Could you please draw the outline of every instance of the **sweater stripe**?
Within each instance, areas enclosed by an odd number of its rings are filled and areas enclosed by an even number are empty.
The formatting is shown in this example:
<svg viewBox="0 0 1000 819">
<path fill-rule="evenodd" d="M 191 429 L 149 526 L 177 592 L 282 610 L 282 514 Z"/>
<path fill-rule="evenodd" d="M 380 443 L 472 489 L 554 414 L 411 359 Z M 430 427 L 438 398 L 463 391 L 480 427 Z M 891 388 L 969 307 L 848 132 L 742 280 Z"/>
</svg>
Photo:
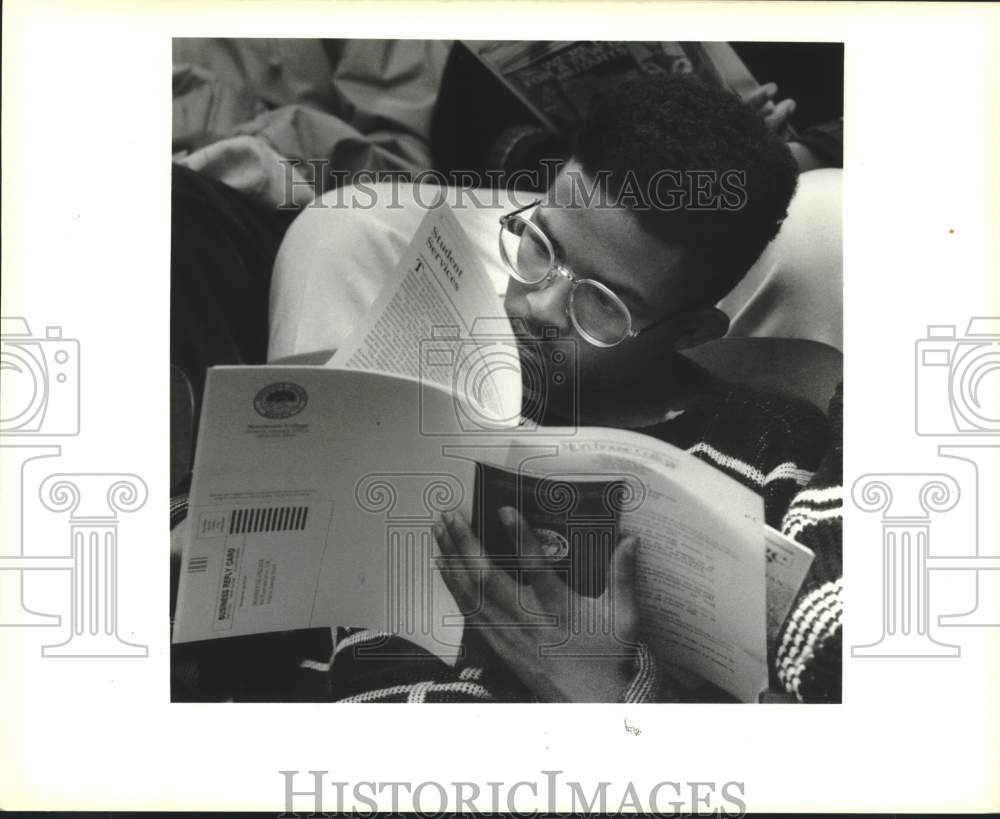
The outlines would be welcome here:
<svg viewBox="0 0 1000 819">
<path fill-rule="evenodd" d="M 786 654 L 793 658 L 803 647 L 807 640 L 806 629 L 826 611 L 833 608 L 835 598 L 822 596 L 810 600 L 807 604 L 796 609 L 789 621 L 779 649 L 779 654 Z"/>
<path fill-rule="evenodd" d="M 657 688 L 657 671 L 655 663 L 645 644 L 640 644 L 635 657 L 634 663 L 636 670 L 633 678 L 619 697 L 619 702 L 630 703 L 640 703 L 654 701 Z"/>
<path fill-rule="evenodd" d="M 362 629 L 346 637 L 337 644 L 334 651 L 334 657 L 344 650 L 365 642 L 384 639 L 390 636 L 387 632 L 371 629 Z"/>
<path fill-rule="evenodd" d="M 784 479 L 792 479 L 799 485 L 806 485 L 814 474 L 799 468 L 792 462 L 787 462 L 779 465 L 773 469 L 766 475 L 759 469 L 731 455 L 724 454 L 709 444 L 700 442 L 691 447 L 687 451 L 692 454 L 701 453 L 705 455 L 717 465 L 739 474 L 760 488 L 774 481 Z"/>
<path fill-rule="evenodd" d="M 840 597 L 840 580 L 826 583 L 809 593 L 801 602 L 791 614 L 779 651 L 791 650 L 801 645 L 805 628 L 825 611 L 829 609 L 835 609 L 839 615 L 842 611 L 842 603 Z"/>
<path fill-rule="evenodd" d="M 334 659 L 336 655 L 336 650 L 335 648 L 326 662 L 310 659 L 303 659 L 300 663 L 300 668 L 307 670 L 316 671 L 324 673 L 329 672 L 333 665 Z M 336 645 L 336 637 L 337 629 L 334 627 L 330 629 L 332 644 Z"/>
<path fill-rule="evenodd" d="M 409 703 L 422 703 L 426 701 L 426 695 L 433 688 L 433 683 L 429 681 L 425 681 L 417 684 L 411 688 L 407 701 Z"/>
<path fill-rule="evenodd" d="M 806 596 L 790 617 L 778 650 L 777 669 L 778 679 L 801 700 L 801 686 L 802 676 L 811 658 L 815 656 L 820 645 L 834 636 L 841 626 L 843 610 L 841 596 L 841 580 L 823 584 Z"/>
<path fill-rule="evenodd" d="M 445 693 L 453 693 L 465 695 L 471 698 L 485 700 L 494 700 L 493 695 L 480 684 L 466 681 L 460 682 L 436 683 L 424 681 L 425 682 L 398 685 L 367 691 L 340 699 L 339 702 L 358 703 L 366 703 L 400 696 L 406 694 L 408 702 L 425 702 L 428 694 Z"/>
<path fill-rule="evenodd" d="M 300 662 L 300 669 L 322 672 L 329 672 L 331 668 L 331 662 L 322 662 L 309 659 L 305 659 Z"/>
<path fill-rule="evenodd" d="M 819 525 L 824 522 L 840 519 L 842 515 L 842 508 L 821 510 L 798 510 L 786 516 L 782 524 L 782 533 L 793 539 L 807 527 Z"/>
<path fill-rule="evenodd" d="M 835 502 L 842 502 L 842 487 L 838 485 L 829 487 L 805 489 L 796 495 L 791 507 L 807 504 L 823 504 Z"/>
<path fill-rule="evenodd" d="M 793 479 L 798 486 L 805 486 L 812 478 L 814 473 L 799 468 L 793 463 L 787 462 L 774 468 L 764 479 L 764 486 L 776 480 L 787 479 Z"/>
</svg>

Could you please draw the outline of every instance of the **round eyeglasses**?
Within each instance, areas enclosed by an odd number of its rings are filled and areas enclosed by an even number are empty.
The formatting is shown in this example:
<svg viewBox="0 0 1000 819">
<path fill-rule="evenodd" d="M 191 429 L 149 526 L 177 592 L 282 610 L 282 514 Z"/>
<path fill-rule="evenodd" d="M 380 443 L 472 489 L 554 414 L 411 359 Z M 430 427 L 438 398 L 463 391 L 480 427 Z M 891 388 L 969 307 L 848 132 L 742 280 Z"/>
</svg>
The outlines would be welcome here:
<svg viewBox="0 0 1000 819">
<path fill-rule="evenodd" d="M 659 324 L 663 319 L 639 331 L 633 328 L 631 313 L 620 297 L 604 284 L 595 280 L 578 278 L 558 257 L 552 242 L 538 225 L 523 214 L 540 204 L 539 200 L 500 217 L 499 249 L 501 257 L 511 276 L 521 283 L 539 289 L 550 285 L 558 278 L 567 279 L 571 284 L 566 309 L 572 325 L 585 341 L 599 347 L 613 347 Z"/>
</svg>

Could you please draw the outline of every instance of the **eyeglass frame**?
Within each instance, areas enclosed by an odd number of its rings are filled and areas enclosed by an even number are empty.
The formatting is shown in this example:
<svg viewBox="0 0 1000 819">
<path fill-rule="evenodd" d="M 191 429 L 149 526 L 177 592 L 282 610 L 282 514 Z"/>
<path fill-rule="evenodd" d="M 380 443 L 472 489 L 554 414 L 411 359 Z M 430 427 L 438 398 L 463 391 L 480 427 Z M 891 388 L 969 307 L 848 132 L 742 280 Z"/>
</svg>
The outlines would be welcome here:
<svg viewBox="0 0 1000 819">
<path fill-rule="evenodd" d="M 571 287 L 566 306 L 566 312 L 576 330 L 585 341 L 600 348 L 610 348 L 615 347 L 627 340 L 633 339 L 675 317 L 679 313 L 671 313 L 638 330 L 633 328 L 632 313 L 622 298 L 609 287 L 601 282 L 591 278 L 580 278 L 558 255 L 552 242 L 541 227 L 520 215 L 525 211 L 540 205 L 543 201 L 539 199 L 499 217 L 500 229 L 498 239 L 500 254 L 511 275 L 521 284 L 541 290 L 549 286 L 556 275 L 570 281 Z M 616 302 L 623 310 L 626 320 L 626 332 L 617 342 L 605 342 L 596 338 L 581 327 L 572 308 L 574 296 L 578 286 L 584 282 L 597 288 Z M 541 239 L 549 254 L 550 262 L 549 268 L 545 275 L 536 282 L 527 282 L 522 279 L 517 269 L 516 258 L 513 262 L 509 259 L 503 240 L 503 232 L 515 217 L 537 236 Z M 523 239 L 523 233 L 518 239 Z"/>
</svg>

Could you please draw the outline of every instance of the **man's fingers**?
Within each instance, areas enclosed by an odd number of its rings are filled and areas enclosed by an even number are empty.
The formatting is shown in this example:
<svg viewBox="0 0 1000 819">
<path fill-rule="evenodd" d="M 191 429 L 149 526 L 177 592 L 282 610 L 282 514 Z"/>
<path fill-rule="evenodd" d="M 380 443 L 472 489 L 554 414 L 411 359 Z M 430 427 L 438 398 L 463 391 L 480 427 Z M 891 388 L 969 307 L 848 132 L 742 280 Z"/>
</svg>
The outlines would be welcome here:
<svg viewBox="0 0 1000 819">
<path fill-rule="evenodd" d="M 466 585 L 478 593 L 483 573 L 481 569 L 484 563 L 484 555 L 479 541 L 473 533 L 468 523 L 460 513 L 445 513 L 435 527 L 435 534 L 442 552 L 446 558 L 441 567 L 446 571 L 452 572 L 454 577 L 461 578 Z"/>
<path fill-rule="evenodd" d="M 441 520 L 435 524 L 433 530 L 441 553 L 446 559 L 439 563 L 443 572 L 446 572 L 455 579 L 467 580 L 470 573 L 470 567 L 467 560 L 456 544 L 446 524 Z"/>
<path fill-rule="evenodd" d="M 437 558 L 436 564 L 446 585 L 460 607 L 466 613 L 476 609 L 482 596 L 478 576 L 473 572 L 459 553 L 448 529 L 442 521 L 434 525 L 433 531 L 443 557 Z"/>
<path fill-rule="evenodd" d="M 446 532 L 454 548 L 454 554 L 476 557 L 481 555 L 481 550 L 479 542 L 468 523 L 462 514 L 458 512 L 445 513 L 442 517 Z"/>
<path fill-rule="evenodd" d="M 436 564 L 444 582 L 463 615 L 469 615 L 475 613 L 481 606 L 482 596 L 470 582 L 466 575 L 462 571 L 445 565 L 439 557 Z"/>
<path fill-rule="evenodd" d="M 772 132 L 779 134 L 783 132 L 789 119 L 796 109 L 796 102 L 792 99 L 787 99 L 780 102 L 775 102 L 778 89 L 776 83 L 766 83 L 753 91 L 746 97 L 745 102 L 753 108 Z"/>
<path fill-rule="evenodd" d="M 745 98 L 745 102 L 755 108 L 759 108 L 776 95 L 778 89 L 776 84 L 772 82 L 760 86 L 753 91 Z"/>
<path fill-rule="evenodd" d="M 438 520 L 433 527 L 433 531 L 442 553 L 450 555 L 455 553 L 456 548 L 451 539 L 443 520 Z"/>
<path fill-rule="evenodd" d="M 774 109 L 765 116 L 765 124 L 772 130 L 777 132 L 783 129 L 789 118 L 794 112 L 796 108 L 796 102 L 792 99 L 786 99 L 774 106 Z"/>
<path fill-rule="evenodd" d="M 489 573 L 482 570 L 486 562 L 479 546 L 479 542 L 463 518 L 457 515 L 446 514 L 433 528 L 442 556 L 435 563 L 450 591 L 466 615 L 476 614 L 481 610 L 486 593 L 484 580 Z"/>
<path fill-rule="evenodd" d="M 519 604 L 518 585 L 502 568 L 495 566 L 484 553 L 479 540 L 473 533 L 468 523 L 460 513 L 443 515 L 442 524 L 435 528 L 435 535 L 440 530 L 439 543 L 446 558 L 437 565 L 445 573 L 452 572 L 452 583 L 459 584 L 459 595 L 477 611 L 483 599 L 491 600 L 499 607 L 509 612 L 516 612 L 524 608 Z"/>
</svg>

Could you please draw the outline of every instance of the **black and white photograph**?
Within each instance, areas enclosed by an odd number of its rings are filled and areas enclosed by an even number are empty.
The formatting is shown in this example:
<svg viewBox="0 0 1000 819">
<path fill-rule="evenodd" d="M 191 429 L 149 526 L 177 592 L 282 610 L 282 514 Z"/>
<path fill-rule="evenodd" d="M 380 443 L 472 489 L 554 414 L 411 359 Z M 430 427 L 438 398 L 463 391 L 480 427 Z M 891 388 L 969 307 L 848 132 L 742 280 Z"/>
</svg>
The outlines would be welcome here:
<svg viewBox="0 0 1000 819">
<path fill-rule="evenodd" d="M 1000 809 L 1000 519 L 995 512 L 1000 466 L 1000 5 L 987 3 L 688 0 L 133 0 L 8 0 L 2 7 L 2 274 L 0 330 L 0 811 L 14 815 L 182 815 L 770 815 L 991 813 Z"/>
<path fill-rule="evenodd" d="M 841 698 L 842 251 L 843 46 L 839 43 L 257 39 L 174 39 L 171 221 L 172 697 L 176 701 L 523 702 L 839 702 Z"/>
</svg>

